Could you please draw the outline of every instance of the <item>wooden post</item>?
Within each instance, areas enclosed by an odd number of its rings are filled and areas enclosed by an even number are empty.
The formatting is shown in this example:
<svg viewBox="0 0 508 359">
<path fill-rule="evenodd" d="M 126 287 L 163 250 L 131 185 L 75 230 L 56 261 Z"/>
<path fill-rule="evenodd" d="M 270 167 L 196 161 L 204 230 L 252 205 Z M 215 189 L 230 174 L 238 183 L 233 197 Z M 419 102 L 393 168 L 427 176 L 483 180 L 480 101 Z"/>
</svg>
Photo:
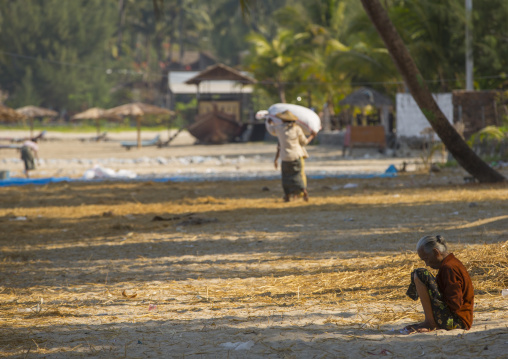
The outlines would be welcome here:
<svg viewBox="0 0 508 359">
<path fill-rule="evenodd" d="M 34 122 L 34 118 L 32 117 L 30 117 L 30 139 L 34 138 L 33 137 L 33 132 Z"/>
<path fill-rule="evenodd" d="M 141 148 L 141 116 L 137 115 L 139 116 L 136 116 L 137 128 L 137 147 L 138 149 Z"/>
</svg>

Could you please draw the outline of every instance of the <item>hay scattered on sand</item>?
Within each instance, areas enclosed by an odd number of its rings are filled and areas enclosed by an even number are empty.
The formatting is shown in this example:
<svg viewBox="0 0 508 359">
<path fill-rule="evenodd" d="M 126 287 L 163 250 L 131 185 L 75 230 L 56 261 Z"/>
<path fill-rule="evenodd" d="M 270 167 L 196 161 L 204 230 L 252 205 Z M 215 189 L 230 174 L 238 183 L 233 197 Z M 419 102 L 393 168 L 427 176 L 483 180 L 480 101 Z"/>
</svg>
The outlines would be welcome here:
<svg viewBox="0 0 508 359">
<path fill-rule="evenodd" d="M 0 355 L 26 355 L 27 351 L 45 354 L 70 352 L 95 354 L 110 350 L 120 357 L 130 348 L 111 344 L 131 322 L 148 337 L 161 334 L 160 326 L 169 321 L 175 328 L 164 330 L 164 339 L 176 335 L 176 328 L 184 332 L 204 332 L 227 327 L 241 333 L 280 326 L 279 331 L 310 330 L 318 325 L 327 330 L 355 330 L 341 334 L 346 341 L 366 340 L 379 341 L 363 334 L 391 323 L 406 323 L 423 319 L 420 306 L 405 296 L 411 270 L 423 265 L 414 252 L 415 241 L 422 235 L 439 231 L 449 238 L 453 251 L 471 273 L 478 301 L 477 313 L 500 319 L 506 318 L 506 302 L 499 301 L 501 289 L 508 287 L 508 243 L 506 239 L 508 190 L 502 186 L 441 187 L 431 188 L 435 195 L 429 198 L 429 188 L 376 188 L 377 182 L 361 181 L 358 188 L 346 191 L 332 191 L 327 188 L 344 184 L 339 180 L 314 181 L 309 204 L 300 201 L 284 204 L 277 193 L 263 191 L 263 187 L 278 188 L 279 181 L 186 184 L 136 183 L 109 183 L 48 185 L 41 187 L 0 189 L 3 200 L 0 214 L 3 236 L 0 242 L 0 272 L 6 274 L 0 288 L 1 321 L 0 328 Z M 100 329 L 104 333 L 96 338 L 86 334 Z M 194 216 L 205 221 L 182 222 Z M 327 342 L 316 334 L 316 343 Z M 479 205 L 472 209 L 468 204 L 473 201 Z M 134 342 L 135 329 L 129 334 Z"/>
</svg>

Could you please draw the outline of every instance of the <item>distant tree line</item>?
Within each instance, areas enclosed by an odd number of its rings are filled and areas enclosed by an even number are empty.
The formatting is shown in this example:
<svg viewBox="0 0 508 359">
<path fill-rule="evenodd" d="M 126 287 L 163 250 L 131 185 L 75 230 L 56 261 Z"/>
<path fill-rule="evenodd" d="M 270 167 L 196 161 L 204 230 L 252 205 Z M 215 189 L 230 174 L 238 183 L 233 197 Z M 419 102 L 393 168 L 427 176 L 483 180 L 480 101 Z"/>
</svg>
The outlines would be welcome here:
<svg viewBox="0 0 508 359">
<path fill-rule="evenodd" d="M 4 102 L 10 106 L 39 105 L 62 111 L 74 112 L 95 106 L 108 107 L 129 101 L 133 98 L 131 82 L 144 82 L 152 85 L 164 82 L 172 57 L 187 50 L 209 51 L 219 61 L 251 72 L 258 81 L 257 94 L 268 101 L 295 102 L 297 98 L 316 107 L 328 106 L 336 107 L 339 100 L 354 87 L 367 85 L 391 94 L 405 89 L 402 79 L 396 70 L 383 43 L 359 2 L 355 0 L 263 0 L 249 1 L 249 11 L 242 11 L 242 0 L 163 0 L 154 1 L 118 0 L 23 0 L 3 0 L 0 6 L 0 90 L 9 97 Z M 383 3 L 432 91 L 443 92 L 465 87 L 465 30 L 466 20 L 463 0 L 384 0 Z M 473 21 L 475 89 L 501 89 L 507 85 L 505 70 L 508 66 L 508 2 L 504 0 L 474 1 Z"/>
</svg>

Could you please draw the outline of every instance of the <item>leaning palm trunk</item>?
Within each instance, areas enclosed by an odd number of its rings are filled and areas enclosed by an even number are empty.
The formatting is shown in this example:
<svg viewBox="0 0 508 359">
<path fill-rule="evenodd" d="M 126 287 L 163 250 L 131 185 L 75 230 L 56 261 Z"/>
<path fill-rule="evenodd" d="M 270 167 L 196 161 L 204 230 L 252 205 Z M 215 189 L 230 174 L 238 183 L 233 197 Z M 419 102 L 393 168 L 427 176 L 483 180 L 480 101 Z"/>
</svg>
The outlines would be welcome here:
<svg viewBox="0 0 508 359">
<path fill-rule="evenodd" d="M 286 103 L 286 97 L 284 84 L 282 81 L 278 81 L 277 84 L 277 88 L 279 96 L 280 102 L 282 103 Z"/>
<path fill-rule="evenodd" d="M 389 18 L 387 13 L 381 4 L 379 0 L 362 0 L 363 6 L 384 42 L 388 50 L 400 73 L 403 77 L 413 97 L 423 113 L 436 133 L 450 152 L 461 166 L 470 174 L 481 182 L 499 182 L 505 180 L 503 176 L 489 166 L 471 149 L 448 121 L 438 106 L 427 87 L 425 82 L 397 31 Z"/>
</svg>

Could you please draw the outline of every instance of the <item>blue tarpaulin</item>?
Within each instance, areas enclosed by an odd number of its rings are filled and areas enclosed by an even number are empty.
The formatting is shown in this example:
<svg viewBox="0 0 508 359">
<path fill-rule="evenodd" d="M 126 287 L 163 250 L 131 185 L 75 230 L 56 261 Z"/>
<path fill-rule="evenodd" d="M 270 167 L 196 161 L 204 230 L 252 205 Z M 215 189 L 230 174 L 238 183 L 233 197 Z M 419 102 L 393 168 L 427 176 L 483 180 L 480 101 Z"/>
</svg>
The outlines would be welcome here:
<svg viewBox="0 0 508 359">
<path fill-rule="evenodd" d="M 73 181 L 68 177 L 50 177 L 48 178 L 11 178 L 0 180 L 0 187 L 10 186 L 33 185 L 42 185 L 50 183 L 65 182 Z"/>
<path fill-rule="evenodd" d="M 92 179 L 71 178 L 67 177 L 31 178 L 11 178 L 0 180 L 0 187 L 28 185 L 44 185 L 49 183 L 70 182 L 90 182 L 113 181 L 117 182 L 126 181 L 136 181 L 140 182 L 144 181 L 161 182 L 193 182 L 216 181 L 236 181 L 259 180 L 271 180 L 280 178 L 280 174 L 268 175 L 240 175 L 236 174 L 227 176 L 219 174 L 214 176 L 201 174 L 197 175 L 179 175 L 168 177 L 139 177 L 132 179 L 114 178 Z M 352 179 L 387 178 L 397 177 L 397 173 L 388 170 L 383 173 L 349 173 L 339 174 L 333 173 L 307 174 L 308 179 L 317 179 L 334 178 L 339 179 L 343 178 Z"/>
</svg>

